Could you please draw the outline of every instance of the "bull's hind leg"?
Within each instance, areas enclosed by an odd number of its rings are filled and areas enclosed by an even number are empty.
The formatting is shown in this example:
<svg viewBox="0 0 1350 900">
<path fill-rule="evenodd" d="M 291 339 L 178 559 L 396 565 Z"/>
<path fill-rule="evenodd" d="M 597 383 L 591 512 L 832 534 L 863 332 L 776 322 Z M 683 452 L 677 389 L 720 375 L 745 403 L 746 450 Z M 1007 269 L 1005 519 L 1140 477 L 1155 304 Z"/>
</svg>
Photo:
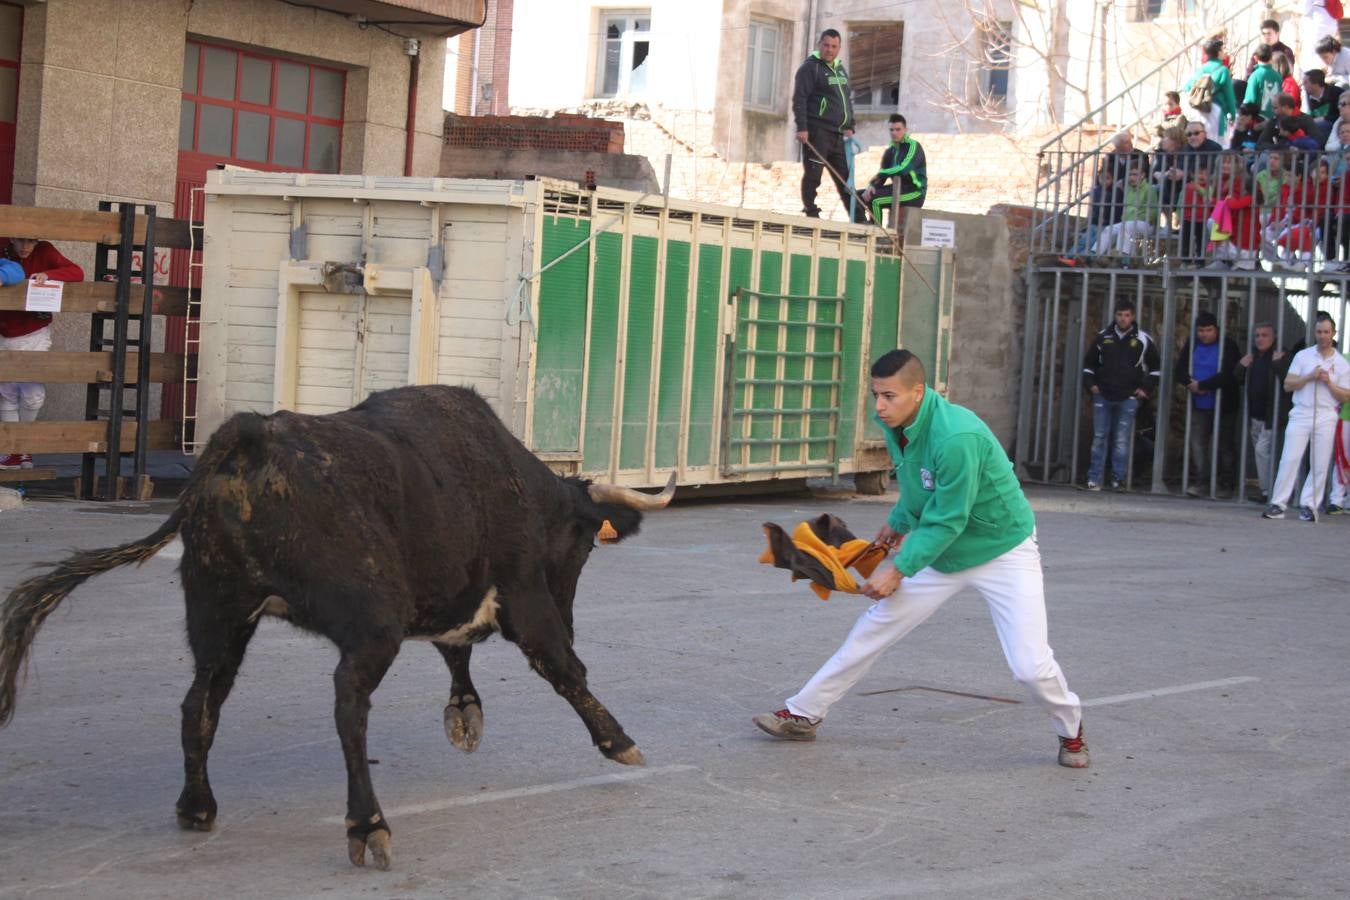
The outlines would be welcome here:
<svg viewBox="0 0 1350 900">
<path fill-rule="evenodd" d="M 182 744 L 184 755 L 185 783 L 176 805 L 177 822 L 184 829 L 210 831 L 218 809 L 207 776 L 207 758 L 214 739 L 221 707 L 232 687 L 248 643 L 256 629 L 256 623 L 243 614 L 234 619 L 230 614 L 238 600 L 233 592 L 228 598 L 186 585 L 186 617 L 189 642 L 195 660 L 195 678 L 182 703 Z"/>
<path fill-rule="evenodd" d="M 587 687 L 586 668 L 573 651 L 568 631 L 551 597 L 545 596 L 539 602 L 521 603 L 518 607 L 531 611 L 527 621 L 508 620 L 502 623 L 503 635 L 517 643 L 525 654 L 532 668 L 550 683 L 558 694 L 572 705 L 590 733 L 593 742 L 607 758 L 626 765 L 643 765 L 645 761 L 642 754 L 614 717 Z"/>
<path fill-rule="evenodd" d="M 367 754 L 367 727 L 371 693 L 377 688 L 398 652 L 400 638 L 382 632 L 373 624 L 361 623 L 353 633 L 360 641 L 341 647 L 342 658 L 334 673 L 335 693 L 335 719 L 345 759 L 348 777 L 347 830 L 349 860 L 356 865 L 364 865 L 366 850 L 370 849 L 375 867 L 386 870 L 391 864 L 390 830 L 373 791 Z"/>
<path fill-rule="evenodd" d="M 444 709 L 444 724 L 446 735 L 451 743 L 465 752 L 473 752 L 480 743 L 483 729 L 483 715 L 481 707 L 481 697 L 472 683 L 469 667 L 472 645 L 452 646 L 436 643 L 436 647 L 443 657 L 451 672 L 452 682 L 449 700 Z"/>
</svg>

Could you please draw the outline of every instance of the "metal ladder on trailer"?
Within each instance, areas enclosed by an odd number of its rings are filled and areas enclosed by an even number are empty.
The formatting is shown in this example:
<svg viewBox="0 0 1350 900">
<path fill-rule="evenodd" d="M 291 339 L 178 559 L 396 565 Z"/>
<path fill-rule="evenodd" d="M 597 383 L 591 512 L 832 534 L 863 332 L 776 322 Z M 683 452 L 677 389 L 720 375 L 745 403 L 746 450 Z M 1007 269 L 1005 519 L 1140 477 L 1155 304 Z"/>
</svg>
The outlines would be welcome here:
<svg viewBox="0 0 1350 900">
<path fill-rule="evenodd" d="M 154 261 L 156 206 L 125 202 L 99 201 L 99 211 L 116 211 L 120 214 L 119 243 L 96 245 L 95 280 L 116 283 L 114 311 L 91 313 L 90 352 L 112 351 L 112 365 L 104 380 L 87 386 L 85 421 L 107 421 L 107 433 L 101 450 L 84 453 L 75 492 L 77 499 L 149 499 L 154 486 L 147 473 L 151 348 L 154 299 Z M 129 449 L 122 448 L 124 424 L 130 418 L 136 425 L 133 446 Z M 136 351 L 136 371 L 133 378 L 127 379 L 127 350 Z M 129 479 L 122 474 L 123 455 L 130 455 L 132 467 Z M 144 232 L 138 243 L 136 233 L 138 210 L 143 219 Z M 97 461 L 103 459 L 103 472 L 97 472 Z M 134 289 L 141 286 L 139 305 Z M 136 253 L 141 254 L 138 267 L 133 259 Z"/>
</svg>

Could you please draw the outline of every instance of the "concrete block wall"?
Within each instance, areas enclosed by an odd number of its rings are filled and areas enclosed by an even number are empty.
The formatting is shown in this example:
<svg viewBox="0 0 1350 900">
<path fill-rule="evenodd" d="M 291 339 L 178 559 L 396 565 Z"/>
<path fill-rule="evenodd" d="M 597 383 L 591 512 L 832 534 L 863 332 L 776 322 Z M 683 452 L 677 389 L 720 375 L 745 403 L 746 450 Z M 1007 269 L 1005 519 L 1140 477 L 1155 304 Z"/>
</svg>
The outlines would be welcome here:
<svg viewBox="0 0 1350 900">
<path fill-rule="evenodd" d="M 462 116 L 446 114 L 444 135 L 446 146 L 490 150 L 551 150 L 575 152 L 622 154 L 625 148 L 624 123 L 573 115 L 561 115 L 552 117 L 532 116 Z"/>
</svg>

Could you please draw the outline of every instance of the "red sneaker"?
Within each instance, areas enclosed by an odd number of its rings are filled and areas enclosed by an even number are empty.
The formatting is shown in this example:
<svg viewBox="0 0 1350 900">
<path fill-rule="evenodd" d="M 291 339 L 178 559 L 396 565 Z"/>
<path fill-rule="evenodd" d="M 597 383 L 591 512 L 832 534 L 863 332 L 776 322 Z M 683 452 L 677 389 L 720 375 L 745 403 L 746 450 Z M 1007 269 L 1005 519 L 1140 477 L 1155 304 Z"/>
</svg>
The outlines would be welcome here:
<svg viewBox="0 0 1350 900">
<path fill-rule="evenodd" d="M 19 465 L 21 469 L 33 469 L 34 465 L 32 457 L 30 454 L 21 454 L 18 456 L 19 460 Z"/>
<path fill-rule="evenodd" d="M 0 470 L 15 470 L 22 467 L 22 457 L 17 454 L 8 454 L 0 458 Z"/>
<path fill-rule="evenodd" d="M 1083 729 L 1080 723 L 1080 729 L 1077 737 L 1073 738 L 1058 737 L 1060 748 L 1059 747 L 1058 761 L 1060 765 L 1072 768 L 1087 768 L 1089 764 L 1089 754 L 1083 735 Z"/>
</svg>

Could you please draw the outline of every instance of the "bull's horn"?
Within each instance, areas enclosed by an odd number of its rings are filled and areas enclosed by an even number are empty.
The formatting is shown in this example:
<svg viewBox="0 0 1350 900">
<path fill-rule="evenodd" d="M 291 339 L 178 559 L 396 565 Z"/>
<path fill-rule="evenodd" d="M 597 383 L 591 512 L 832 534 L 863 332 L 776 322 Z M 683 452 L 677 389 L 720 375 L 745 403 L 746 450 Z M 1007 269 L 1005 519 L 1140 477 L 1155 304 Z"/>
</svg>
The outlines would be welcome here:
<svg viewBox="0 0 1350 900">
<path fill-rule="evenodd" d="M 670 503 L 675 493 L 676 481 L 676 473 L 672 472 L 664 489 L 658 494 L 650 494 L 634 489 L 617 485 L 594 483 L 589 486 L 589 496 L 597 503 L 608 502 L 644 511 L 664 508 Z"/>
</svg>

